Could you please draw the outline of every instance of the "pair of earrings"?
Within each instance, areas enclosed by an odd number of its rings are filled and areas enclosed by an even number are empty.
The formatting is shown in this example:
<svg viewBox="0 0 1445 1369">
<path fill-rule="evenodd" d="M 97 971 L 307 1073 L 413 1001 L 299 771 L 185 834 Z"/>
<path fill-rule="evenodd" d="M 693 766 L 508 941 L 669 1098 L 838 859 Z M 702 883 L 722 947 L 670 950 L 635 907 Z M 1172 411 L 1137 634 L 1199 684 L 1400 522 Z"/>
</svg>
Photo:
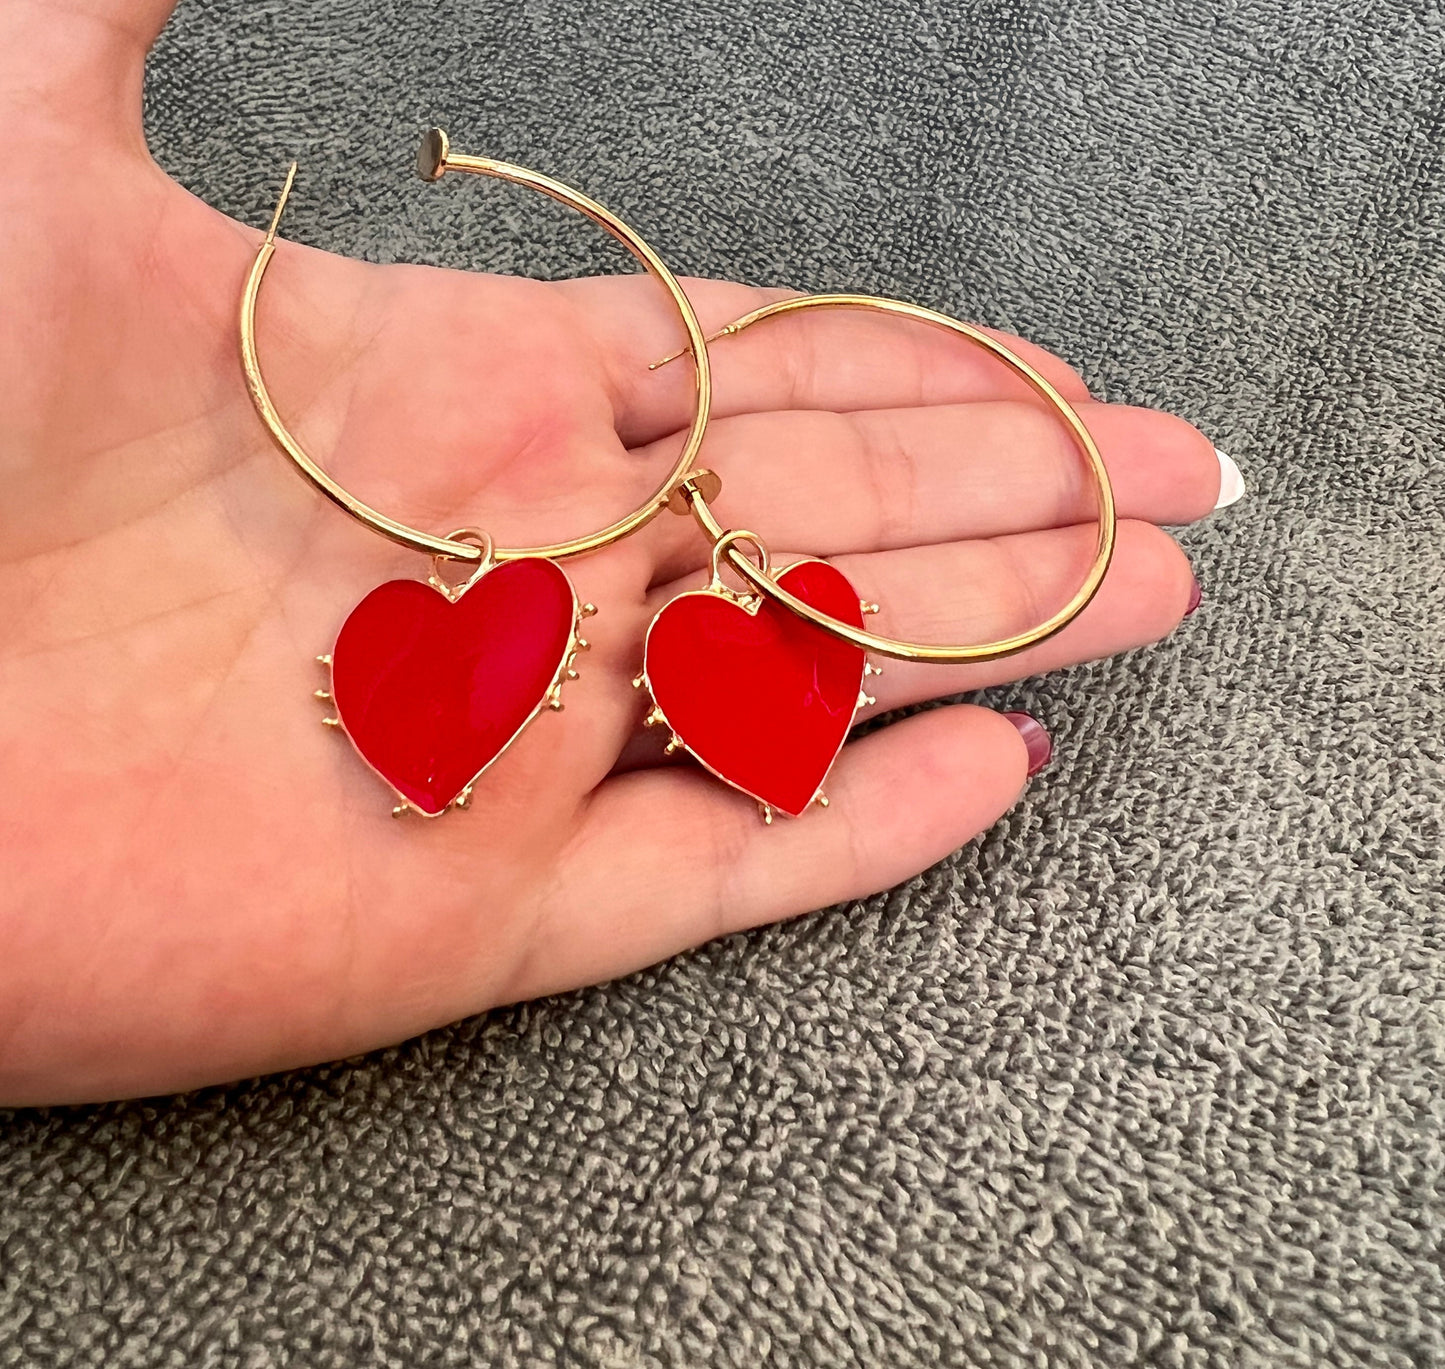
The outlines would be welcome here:
<svg viewBox="0 0 1445 1369">
<path fill-rule="evenodd" d="M 684 750 L 719 778 L 756 800 L 765 821 L 827 803 L 822 786 L 867 697 L 868 653 L 896 659 L 958 663 L 1005 656 L 1049 637 L 1077 615 L 1099 589 L 1113 550 L 1115 519 L 1112 493 L 1100 454 L 1077 413 L 1031 365 L 981 330 L 916 305 L 852 294 L 801 296 L 760 308 L 707 338 L 678 280 L 641 236 L 605 207 L 558 181 L 518 165 L 451 153 L 445 132 L 434 128 L 423 139 L 417 170 L 429 182 L 455 170 L 525 185 L 581 212 L 616 238 L 664 288 L 683 325 L 688 345 L 657 366 L 689 354 L 694 362 L 696 407 L 674 466 L 647 501 L 605 528 L 567 542 L 528 548 L 499 548 L 487 532 L 468 527 L 440 536 L 395 521 L 355 498 L 314 461 L 283 422 L 263 378 L 256 341 L 256 305 L 296 171 L 294 163 L 243 290 L 240 314 L 241 357 L 251 399 L 274 441 L 302 475 L 341 509 L 387 539 L 432 557 L 427 580 L 392 580 L 371 591 L 346 618 L 331 652 L 317 658 L 330 677 L 316 697 L 336 709 L 324 722 L 347 736 L 365 763 L 396 793 L 393 813 L 432 816 L 466 806 L 480 777 L 542 711 L 563 708 L 562 691 L 588 647 L 581 624 L 597 610 L 580 600 L 560 563 L 610 546 L 640 529 L 665 509 L 691 515 L 711 544 L 711 582 L 666 603 L 650 624 L 636 686 L 652 696 L 646 723 L 669 728 L 668 751 Z M 721 488 L 717 475 L 696 466 L 708 423 L 712 390 L 708 344 L 772 317 L 817 308 L 871 308 L 944 328 L 991 352 L 1057 411 L 1084 455 L 1098 492 L 1098 543 L 1091 569 L 1076 594 L 1050 620 L 998 643 L 952 646 L 911 643 L 866 631 L 863 616 L 875 611 L 829 563 L 811 558 L 775 570 L 765 543 L 751 531 L 723 529 L 708 506 Z M 723 580 L 730 569 L 742 589 Z"/>
</svg>

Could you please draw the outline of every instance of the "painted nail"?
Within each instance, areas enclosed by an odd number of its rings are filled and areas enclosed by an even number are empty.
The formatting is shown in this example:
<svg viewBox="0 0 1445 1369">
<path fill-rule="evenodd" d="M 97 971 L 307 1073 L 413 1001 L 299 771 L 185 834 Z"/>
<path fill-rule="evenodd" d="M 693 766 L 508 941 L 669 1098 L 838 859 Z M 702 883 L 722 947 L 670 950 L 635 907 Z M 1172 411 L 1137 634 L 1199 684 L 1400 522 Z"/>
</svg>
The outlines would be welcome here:
<svg viewBox="0 0 1445 1369">
<path fill-rule="evenodd" d="M 1192 582 L 1191 594 L 1184 615 L 1185 619 L 1191 616 L 1199 607 L 1202 601 L 1202 590 L 1197 577 Z"/>
<path fill-rule="evenodd" d="M 1230 456 L 1216 447 L 1215 451 L 1221 470 L 1221 483 L 1215 509 L 1219 510 L 1234 505 L 1246 492 L 1246 486 L 1239 468 Z"/>
<path fill-rule="evenodd" d="M 1025 711 L 1010 711 L 1003 714 L 1016 728 L 1025 742 L 1028 756 L 1028 776 L 1032 778 L 1047 765 L 1052 755 L 1052 744 L 1049 734 L 1039 721 Z"/>
</svg>

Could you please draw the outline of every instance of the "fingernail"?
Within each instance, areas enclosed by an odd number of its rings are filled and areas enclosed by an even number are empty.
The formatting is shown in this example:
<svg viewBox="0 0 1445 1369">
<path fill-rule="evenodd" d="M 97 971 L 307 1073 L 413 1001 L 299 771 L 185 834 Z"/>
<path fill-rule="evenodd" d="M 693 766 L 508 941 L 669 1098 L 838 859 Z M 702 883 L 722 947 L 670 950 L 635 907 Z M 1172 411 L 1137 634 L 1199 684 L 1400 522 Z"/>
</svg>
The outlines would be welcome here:
<svg viewBox="0 0 1445 1369">
<path fill-rule="evenodd" d="M 1202 590 L 1198 578 L 1193 578 L 1191 593 L 1184 615 L 1185 619 L 1191 616 L 1199 607 L 1202 601 Z"/>
<path fill-rule="evenodd" d="M 1003 714 L 1016 728 L 1025 742 L 1028 756 L 1028 775 L 1031 779 L 1048 764 L 1052 754 L 1052 744 L 1049 734 L 1039 721 L 1027 712 L 1010 711 Z"/>
<path fill-rule="evenodd" d="M 1216 510 L 1226 508 L 1237 502 L 1246 492 L 1246 486 L 1239 468 L 1230 456 L 1216 446 L 1215 451 L 1221 470 L 1221 480 L 1219 493 L 1215 507 Z"/>
</svg>

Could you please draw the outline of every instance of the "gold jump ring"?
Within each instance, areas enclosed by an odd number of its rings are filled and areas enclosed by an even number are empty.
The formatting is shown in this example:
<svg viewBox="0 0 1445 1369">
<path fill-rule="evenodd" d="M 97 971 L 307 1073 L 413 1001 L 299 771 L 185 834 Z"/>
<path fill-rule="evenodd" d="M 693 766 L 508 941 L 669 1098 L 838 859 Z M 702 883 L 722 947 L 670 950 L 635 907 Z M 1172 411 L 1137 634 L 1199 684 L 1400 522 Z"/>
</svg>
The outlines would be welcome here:
<svg viewBox="0 0 1445 1369">
<path fill-rule="evenodd" d="M 751 543 L 757 553 L 756 568 L 764 575 L 771 575 L 771 559 L 769 549 L 758 535 L 745 529 L 737 529 L 724 532 L 717 539 L 712 547 L 710 564 L 712 580 L 719 581 L 720 563 L 723 554 L 743 555 L 734 551 L 737 544 L 743 542 Z"/>
</svg>

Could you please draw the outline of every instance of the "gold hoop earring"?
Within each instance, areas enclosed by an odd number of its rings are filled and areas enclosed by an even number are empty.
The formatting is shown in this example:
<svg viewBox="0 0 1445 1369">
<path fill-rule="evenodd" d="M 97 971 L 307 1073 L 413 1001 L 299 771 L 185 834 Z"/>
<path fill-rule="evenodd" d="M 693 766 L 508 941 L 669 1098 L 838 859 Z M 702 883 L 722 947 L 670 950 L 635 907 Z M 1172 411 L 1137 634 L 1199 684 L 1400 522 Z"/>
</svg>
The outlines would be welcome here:
<svg viewBox="0 0 1445 1369">
<path fill-rule="evenodd" d="M 879 609 L 861 601 L 841 573 L 823 561 L 803 561 L 775 571 L 765 544 L 754 533 L 724 529 L 708 507 L 721 485 L 713 472 L 697 473 L 681 482 L 678 499 L 712 545 L 712 576 L 707 588 L 672 599 L 655 616 L 647 632 L 643 670 L 633 683 L 649 690 L 654 704 L 647 721 L 670 728 L 669 752 L 684 748 L 713 773 L 756 800 L 767 823 L 776 811 L 797 817 L 813 802 L 827 806 L 822 786 L 861 708 L 875 703 L 863 687 L 869 674 L 881 673 L 865 653 L 908 661 L 958 664 L 993 660 L 1025 650 L 1062 630 L 1093 600 L 1108 570 L 1116 538 L 1116 515 L 1112 487 L 1098 447 L 1075 409 L 1039 371 L 988 333 L 941 313 L 902 301 L 853 293 L 793 297 L 755 310 L 708 337 L 708 344 L 737 334 L 767 319 L 812 309 L 870 309 L 918 321 L 952 332 L 995 356 L 1025 381 L 1059 415 L 1084 458 L 1096 490 L 1098 531 L 1094 558 L 1079 589 L 1061 609 L 1035 628 L 996 641 L 979 644 L 927 644 L 889 637 L 864 629 L 863 616 Z M 767 688 L 734 675 L 751 669 L 761 650 L 769 659 Z M 723 582 L 720 572 L 724 563 L 741 578 L 746 589 L 740 594 Z M 752 701 L 757 715 L 738 724 L 738 700 Z M 743 633 L 753 638 L 752 652 L 736 648 Z M 658 367 L 687 354 L 686 349 L 653 364 Z M 753 619 L 753 627 L 743 630 L 738 611 Z M 739 543 L 751 544 L 756 557 L 741 551 Z"/>
<path fill-rule="evenodd" d="M 665 289 L 681 321 L 695 365 L 695 411 L 686 437 L 670 472 L 647 500 L 602 529 L 551 545 L 517 548 L 498 547 L 490 534 L 470 527 L 439 536 L 388 517 L 349 493 L 311 456 L 282 420 L 265 382 L 258 351 L 255 314 L 260 293 L 298 167 L 293 163 L 242 293 L 239 317 L 241 360 L 252 403 L 276 445 L 313 487 L 355 520 L 393 542 L 432 556 L 432 572 L 426 580 L 390 581 L 374 589 L 349 614 L 330 653 L 316 658 L 329 672 L 329 688 L 316 690 L 316 698 L 336 708 L 323 722 L 347 735 L 362 759 L 397 795 L 394 816 L 414 812 L 431 817 L 467 804 L 478 779 L 546 706 L 560 711 L 562 684 L 577 677 L 575 659 L 587 646 L 579 622 L 597 609 L 580 601 L 558 562 L 605 548 L 634 533 L 671 504 L 677 507 L 677 488 L 688 477 L 706 431 L 711 399 L 711 377 L 703 331 L 679 282 L 646 241 L 619 217 L 584 194 L 536 171 L 493 159 L 453 154 L 442 129 L 427 132 L 418 155 L 418 173 L 433 182 L 450 170 L 488 176 L 534 189 L 582 213 L 622 244 Z M 459 562 L 471 572 L 457 583 L 442 575 L 446 562 Z"/>
</svg>

